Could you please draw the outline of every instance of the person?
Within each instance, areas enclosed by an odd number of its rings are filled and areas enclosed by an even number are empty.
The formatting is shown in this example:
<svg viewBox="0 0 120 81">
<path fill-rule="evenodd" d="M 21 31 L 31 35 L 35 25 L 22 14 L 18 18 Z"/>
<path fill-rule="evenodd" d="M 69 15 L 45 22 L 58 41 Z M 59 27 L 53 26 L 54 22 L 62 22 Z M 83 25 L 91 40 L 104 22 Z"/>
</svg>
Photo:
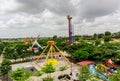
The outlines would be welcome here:
<svg viewBox="0 0 120 81">
<path fill-rule="evenodd" d="M 110 59 L 107 61 L 112 64 L 113 64 L 113 61 Z"/>
<path fill-rule="evenodd" d="M 114 67 L 114 64 L 112 60 L 110 58 L 106 63 L 107 66 L 109 67 L 113 66 L 111 67 Z"/>
</svg>

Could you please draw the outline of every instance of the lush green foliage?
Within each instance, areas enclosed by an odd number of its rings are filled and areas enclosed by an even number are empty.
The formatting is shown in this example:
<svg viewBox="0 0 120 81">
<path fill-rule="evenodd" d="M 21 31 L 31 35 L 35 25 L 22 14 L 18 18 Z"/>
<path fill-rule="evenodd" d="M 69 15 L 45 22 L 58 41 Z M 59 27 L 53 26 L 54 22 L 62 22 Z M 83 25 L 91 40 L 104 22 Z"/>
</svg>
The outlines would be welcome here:
<svg viewBox="0 0 120 81">
<path fill-rule="evenodd" d="M 67 70 L 68 67 L 65 65 L 66 66 L 62 66 L 58 69 L 61 71 Z"/>
<path fill-rule="evenodd" d="M 2 42 L 0 42 L 0 55 L 1 55 L 5 46 L 6 45 Z"/>
<path fill-rule="evenodd" d="M 51 73 L 55 72 L 55 68 L 50 64 L 46 64 L 42 69 L 43 72 L 47 73 Z"/>
<path fill-rule="evenodd" d="M 43 78 L 43 81 L 53 81 L 53 79 L 50 75 L 50 73 L 51 73 L 55 72 L 55 68 L 50 64 L 46 64 L 42 69 L 43 72 L 48 74 L 47 77 Z"/>
<path fill-rule="evenodd" d="M 109 42 L 111 40 L 111 36 L 104 36 L 104 42 Z"/>
<path fill-rule="evenodd" d="M 41 70 L 36 72 L 32 75 L 37 76 L 41 76 L 43 73 Z"/>
<path fill-rule="evenodd" d="M 7 46 L 6 46 L 3 51 L 3 54 L 4 58 L 10 59 L 14 59 L 15 60 L 19 58 L 23 58 L 22 59 L 26 57 L 34 55 L 33 54 L 33 52 L 31 51 L 27 51 L 28 47 L 27 45 L 21 44 L 15 44 Z"/>
<path fill-rule="evenodd" d="M 90 78 L 89 74 L 90 75 L 89 67 L 86 65 L 84 66 L 83 66 L 79 69 L 80 73 L 78 75 L 78 79 L 84 81 L 85 81 L 89 78 Z"/>
<path fill-rule="evenodd" d="M 120 81 L 120 70 L 116 70 L 118 71 L 114 73 L 109 76 L 110 81 Z"/>
<path fill-rule="evenodd" d="M 47 45 L 47 41 L 52 40 L 54 40 L 56 45 L 62 50 L 67 52 L 67 53 L 71 54 L 74 59 L 78 60 L 82 60 L 89 59 L 105 61 L 110 58 L 115 61 L 115 62 L 120 61 L 119 58 L 120 57 L 119 53 L 120 43 L 113 43 L 109 42 L 111 39 L 111 34 L 112 36 L 111 32 L 107 31 L 104 33 L 96 34 L 96 33 L 92 36 L 74 36 L 74 37 L 73 41 L 77 41 L 77 43 L 73 43 L 73 45 L 70 45 L 66 44 L 66 42 L 68 38 L 66 37 L 57 37 L 57 35 L 52 36 L 54 37 L 48 38 L 42 38 L 38 39 L 38 43 L 42 46 L 46 46 Z M 32 44 L 26 45 L 25 46 L 22 42 L 18 42 L 16 39 L 17 42 L 13 42 L 5 47 L 4 50 L 3 49 L 4 46 L 2 42 L 2 45 L 0 42 L 0 46 L 1 44 L 2 46 L 0 49 L 1 50 L 3 50 L 3 53 L 4 58 L 13 59 L 15 60 L 19 58 L 25 59 L 23 58 L 29 57 L 34 55 L 38 55 L 43 51 L 41 50 L 40 49 L 38 53 L 34 53 L 33 49 L 32 51 L 28 51 L 27 49 L 31 46 L 32 46 Z M 104 40 L 105 42 L 105 43 L 103 42 Z M 117 35 L 119 34 L 118 32 Z M 86 39 L 88 38 L 89 40 Z M 93 38 L 92 40 L 90 39 Z"/>
<path fill-rule="evenodd" d="M 51 81 L 55 80 L 51 77 L 46 77 L 41 79 L 44 81 Z"/>
<path fill-rule="evenodd" d="M 7 73 L 8 75 L 8 73 L 11 69 L 11 65 L 10 67 L 11 63 L 8 59 L 4 59 L 0 65 L 0 76 L 5 76 Z"/>
<path fill-rule="evenodd" d="M 72 55 L 76 60 L 83 60 L 88 59 L 88 58 L 90 55 L 87 51 L 79 50 L 75 51 Z"/>
<path fill-rule="evenodd" d="M 26 80 L 30 77 L 31 73 L 29 72 L 25 72 L 25 69 L 23 68 L 18 68 L 18 69 L 14 71 L 10 74 L 10 78 L 14 80 L 15 81 L 25 81 Z"/>
</svg>

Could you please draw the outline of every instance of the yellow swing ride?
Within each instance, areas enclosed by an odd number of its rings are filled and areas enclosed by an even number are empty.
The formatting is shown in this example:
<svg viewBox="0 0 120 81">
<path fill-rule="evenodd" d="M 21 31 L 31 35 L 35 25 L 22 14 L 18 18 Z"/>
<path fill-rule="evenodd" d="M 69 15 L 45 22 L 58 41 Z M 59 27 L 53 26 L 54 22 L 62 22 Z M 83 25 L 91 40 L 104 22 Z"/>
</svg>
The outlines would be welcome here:
<svg viewBox="0 0 120 81">
<path fill-rule="evenodd" d="M 36 59 L 34 62 L 34 64 L 37 64 L 41 58 L 42 60 L 45 55 L 45 59 L 43 60 L 43 64 L 41 65 L 44 65 L 48 63 L 48 64 L 52 64 L 54 66 L 58 65 L 58 63 L 57 59 L 63 58 L 60 60 L 64 60 L 63 59 L 69 64 L 71 64 L 69 60 L 68 60 L 63 52 L 56 46 L 54 41 L 48 41 L 47 44 L 48 44 L 42 52 Z M 48 51 L 47 54 L 44 52 Z"/>
</svg>

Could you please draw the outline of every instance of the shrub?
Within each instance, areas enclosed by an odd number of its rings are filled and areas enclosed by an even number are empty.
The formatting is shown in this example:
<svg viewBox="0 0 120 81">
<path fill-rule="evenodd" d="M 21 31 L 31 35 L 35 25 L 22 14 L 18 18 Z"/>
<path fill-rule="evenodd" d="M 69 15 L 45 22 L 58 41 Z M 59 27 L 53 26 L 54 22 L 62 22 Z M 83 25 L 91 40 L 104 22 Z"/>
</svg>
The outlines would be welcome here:
<svg viewBox="0 0 120 81">
<path fill-rule="evenodd" d="M 46 77 L 41 79 L 44 81 L 51 81 L 55 80 L 51 77 Z"/>
</svg>

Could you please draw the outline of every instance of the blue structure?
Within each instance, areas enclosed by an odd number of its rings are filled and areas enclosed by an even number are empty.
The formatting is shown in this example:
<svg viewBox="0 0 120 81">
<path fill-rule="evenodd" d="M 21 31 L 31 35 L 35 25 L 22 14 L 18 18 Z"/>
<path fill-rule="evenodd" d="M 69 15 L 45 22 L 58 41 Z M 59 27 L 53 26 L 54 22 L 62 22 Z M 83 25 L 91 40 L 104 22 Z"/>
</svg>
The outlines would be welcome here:
<svg viewBox="0 0 120 81">
<path fill-rule="evenodd" d="M 96 65 L 92 64 L 90 65 L 89 66 L 90 72 L 91 74 L 95 74 L 99 75 L 99 76 L 107 81 L 111 81 L 107 78 L 108 77 L 103 74 L 95 71 L 95 66 Z"/>
</svg>

